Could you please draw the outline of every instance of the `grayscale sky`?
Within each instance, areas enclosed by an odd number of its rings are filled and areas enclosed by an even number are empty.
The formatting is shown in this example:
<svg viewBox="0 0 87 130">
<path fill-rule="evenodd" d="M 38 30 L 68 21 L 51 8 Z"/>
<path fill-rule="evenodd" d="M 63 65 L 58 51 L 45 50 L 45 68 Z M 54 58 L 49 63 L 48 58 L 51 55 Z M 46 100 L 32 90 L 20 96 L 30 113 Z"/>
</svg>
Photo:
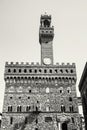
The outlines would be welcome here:
<svg viewBox="0 0 87 130">
<path fill-rule="evenodd" d="M 16 62 L 17 61 L 22 62 L 20 61 L 29 62 L 40 62 L 40 52 L 39 35 L 40 15 L 45 13 L 53 15 L 52 16 L 52 24 L 54 28 L 55 35 L 53 43 L 54 57 L 54 63 L 58 62 L 61 64 L 62 62 L 67 63 L 67 62 L 71 63 L 75 62 L 76 64 L 77 76 L 77 82 L 76 86 L 78 89 L 78 84 L 84 67 L 87 59 L 87 0 L 0 0 L 0 111 L 2 110 L 2 106 L 4 94 L 5 85 L 4 82 L 4 73 L 5 61 L 12 61 Z M 79 97 L 79 91 L 77 91 L 78 95 Z"/>
</svg>

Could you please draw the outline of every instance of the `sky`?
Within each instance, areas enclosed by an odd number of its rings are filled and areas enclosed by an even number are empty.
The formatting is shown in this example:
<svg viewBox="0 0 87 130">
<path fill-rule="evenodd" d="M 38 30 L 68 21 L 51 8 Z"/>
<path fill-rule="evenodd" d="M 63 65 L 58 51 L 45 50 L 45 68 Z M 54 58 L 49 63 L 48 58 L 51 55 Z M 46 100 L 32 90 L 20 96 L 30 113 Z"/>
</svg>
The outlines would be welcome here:
<svg viewBox="0 0 87 130">
<path fill-rule="evenodd" d="M 62 62 L 67 63 L 76 63 L 77 81 L 76 85 L 77 91 L 77 95 L 79 96 L 78 86 L 84 67 L 87 60 L 87 8 L 87 0 L 36 0 L 38 1 L 32 0 L 0 0 L 0 113 L 2 109 L 2 108 L 5 86 L 4 80 L 4 76 L 5 62 L 7 61 L 12 62 L 10 61 L 17 62 L 15 61 L 22 62 L 20 61 L 27 62 L 40 62 L 40 53 L 39 34 L 40 18 L 41 14 L 47 13 L 52 15 L 52 25 L 54 26 L 54 30 L 55 36 L 54 35 L 53 45 L 54 63 L 58 62 L 61 64 Z"/>
</svg>

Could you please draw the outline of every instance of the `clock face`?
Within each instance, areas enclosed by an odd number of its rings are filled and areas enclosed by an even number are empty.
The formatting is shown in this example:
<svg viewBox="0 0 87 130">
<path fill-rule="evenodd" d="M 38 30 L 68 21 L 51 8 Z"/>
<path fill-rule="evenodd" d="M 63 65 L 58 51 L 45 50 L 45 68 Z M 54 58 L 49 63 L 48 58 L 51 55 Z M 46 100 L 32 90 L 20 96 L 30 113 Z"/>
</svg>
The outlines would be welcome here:
<svg viewBox="0 0 87 130">
<path fill-rule="evenodd" d="M 48 64 L 46 65 L 51 64 L 51 59 L 49 58 L 44 58 L 43 62 L 44 60 L 44 64 Z"/>
</svg>

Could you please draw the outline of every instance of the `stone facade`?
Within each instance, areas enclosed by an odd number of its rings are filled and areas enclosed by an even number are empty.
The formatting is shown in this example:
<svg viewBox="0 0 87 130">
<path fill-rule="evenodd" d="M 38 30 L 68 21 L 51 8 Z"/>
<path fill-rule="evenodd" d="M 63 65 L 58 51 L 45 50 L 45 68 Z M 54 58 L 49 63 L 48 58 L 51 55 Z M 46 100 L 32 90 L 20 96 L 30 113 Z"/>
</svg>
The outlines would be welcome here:
<svg viewBox="0 0 87 130">
<path fill-rule="evenodd" d="M 68 62 L 66 65 L 63 62 L 61 65 L 57 63 L 58 64 L 53 64 L 53 53 L 52 42 L 54 34 L 53 33 L 53 27 L 51 27 L 51 16 L 46 15 L 42 15 L 44 16 L 41 16 L 41 22 L 39 38 L 41 47 L 41 64 L 37 63 L 20 63 L 16 62 L 16 63 L 11 62 L 11 63 L 6 62 L 5 67 L 5 72 L 4 76 L 5 82 L 5 91 L 3 108 L 1 129 L 4 130 L 80 130 L 81 126 L 80 120 L 80 116 L 78 112 L 78 99 L 76 95 L 76 68 L 74 63 L 70 65 Z M 46 30 L 52 30 L 51 32 Z"/>
<path fill-rule="evenodd" d="M 87 130 L 87 62 L 86 64 L 82 75 L 79 85 L 79 90 L 81 94 L 82 100 L 83 112 L 85 120 L 85 130 Z"/>
</svg>

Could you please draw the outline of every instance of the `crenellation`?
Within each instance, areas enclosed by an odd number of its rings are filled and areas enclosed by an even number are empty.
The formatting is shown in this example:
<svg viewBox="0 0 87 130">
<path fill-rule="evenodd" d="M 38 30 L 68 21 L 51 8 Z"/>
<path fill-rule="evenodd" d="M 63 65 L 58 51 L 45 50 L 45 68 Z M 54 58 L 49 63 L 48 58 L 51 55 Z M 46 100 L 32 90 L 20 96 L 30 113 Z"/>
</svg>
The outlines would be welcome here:
<svg viewBox="0 0 87 130">
<path fill-rule="evenodd" d="M 65 63 L 61 63 L 62 66 L 65 66 Z"/>
</svg>

